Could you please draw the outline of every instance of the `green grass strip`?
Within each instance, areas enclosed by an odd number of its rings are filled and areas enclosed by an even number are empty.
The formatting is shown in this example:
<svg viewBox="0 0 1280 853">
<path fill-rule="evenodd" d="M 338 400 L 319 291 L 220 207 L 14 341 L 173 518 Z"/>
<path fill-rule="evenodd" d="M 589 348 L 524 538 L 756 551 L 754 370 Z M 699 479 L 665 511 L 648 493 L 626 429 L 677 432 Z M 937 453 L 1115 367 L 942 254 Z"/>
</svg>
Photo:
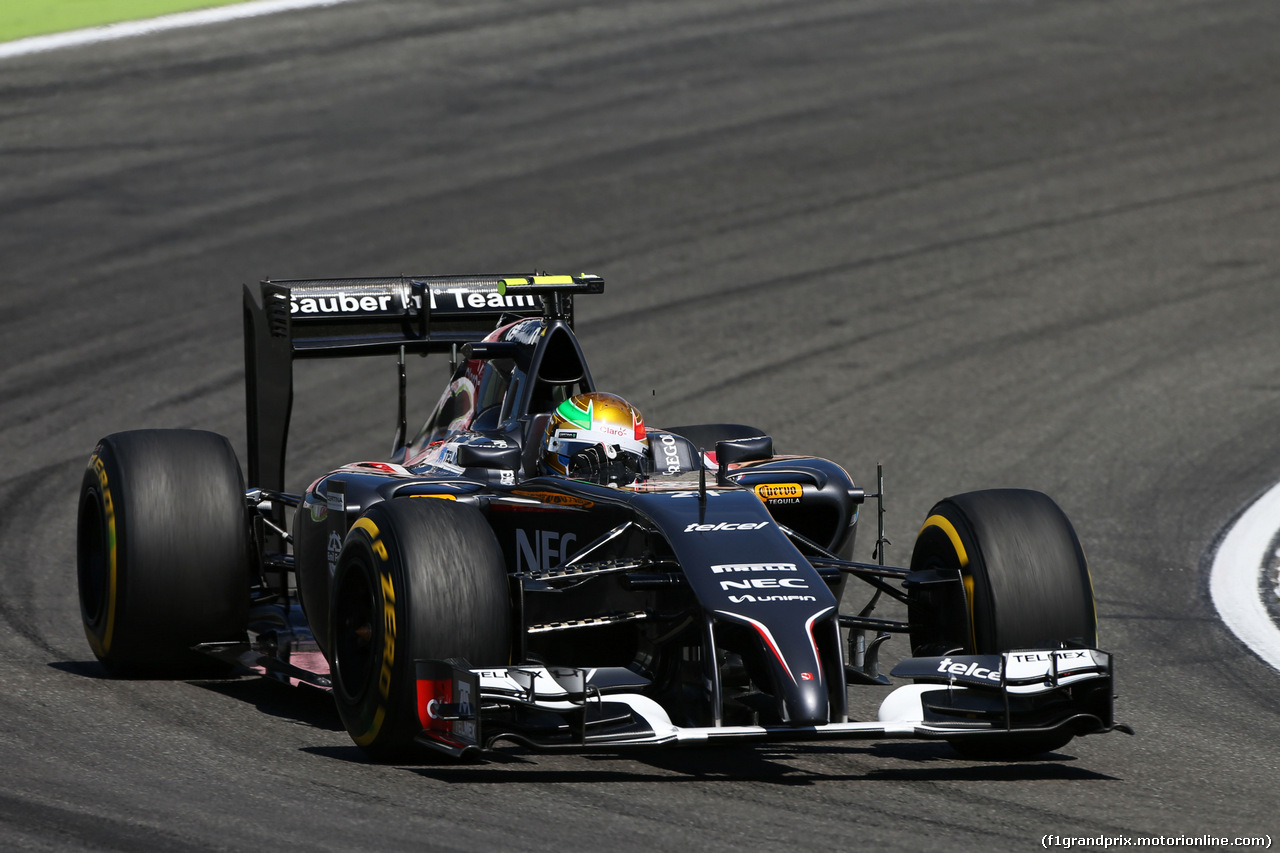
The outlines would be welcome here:
<svg viewBox="0 0 1280 853">
<path fill-rule="evenodd" d="M 0 41 L 5 41 L 125 21 L 149 18 L 172 13 L 229 5 L 244 0 L 0 0 Z"/>
</svg>

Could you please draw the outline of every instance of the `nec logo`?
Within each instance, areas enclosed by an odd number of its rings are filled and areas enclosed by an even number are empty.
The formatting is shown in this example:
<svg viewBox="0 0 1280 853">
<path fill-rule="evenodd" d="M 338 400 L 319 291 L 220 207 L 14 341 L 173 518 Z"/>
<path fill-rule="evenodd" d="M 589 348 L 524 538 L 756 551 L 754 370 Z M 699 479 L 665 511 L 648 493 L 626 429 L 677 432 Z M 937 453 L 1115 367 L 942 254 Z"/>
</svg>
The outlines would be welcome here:
<svg viewBox="0 0 1280 853">
<path fill-rule="evenodd" d="M 533 570 L 538 571 L 547 571 L 564 563 L 570 555 L 571 546 L 576 545 L 576 535 L 572 533 L 562 533 L 554 531 L 527 531 L 517 528 L 516 533 L 517 554 L 517 571 Z"/>
<path fill-rule="evenodd" d="M 757 589 L 775 589 L 779 588 L 802 589 L 809 589 L 808 585 L 805 580 L 798 578 L 781 578 L 766 577 L 762 578 L 746 578 L 739 580 L 720 580 L 721 590 L 740 589 L 744 590 Z"/>
</svg>

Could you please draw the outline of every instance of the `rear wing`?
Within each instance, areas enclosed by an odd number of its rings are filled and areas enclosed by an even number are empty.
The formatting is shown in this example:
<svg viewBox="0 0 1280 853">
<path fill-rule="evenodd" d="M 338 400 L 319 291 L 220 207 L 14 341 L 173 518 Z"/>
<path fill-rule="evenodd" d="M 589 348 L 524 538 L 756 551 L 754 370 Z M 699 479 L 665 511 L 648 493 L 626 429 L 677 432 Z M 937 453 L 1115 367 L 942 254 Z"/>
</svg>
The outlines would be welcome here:
<svg viewBox="0 0 1280 853">
<path fill-rule="evenodd" d="M 525 317 L 544 316 L 562 318 L 573 324 L 573 295 L 603 292 L 603 279 L 595 275 L 557 276 L 531 275 L 440 276 L 261 281 L 260 298 L 247 283 L 244 288 L 244 311 L 248 460 L 248 482 L 254 487 L 283 492 L 286 446 L 293 399 L 292 360 L 299 358 L 326 358 L 405 353 L 451 352 L 465 344 L 481 340 L 500 325 Z M 403 414 L 403 372 L 401 394 Z"/>
</svg>

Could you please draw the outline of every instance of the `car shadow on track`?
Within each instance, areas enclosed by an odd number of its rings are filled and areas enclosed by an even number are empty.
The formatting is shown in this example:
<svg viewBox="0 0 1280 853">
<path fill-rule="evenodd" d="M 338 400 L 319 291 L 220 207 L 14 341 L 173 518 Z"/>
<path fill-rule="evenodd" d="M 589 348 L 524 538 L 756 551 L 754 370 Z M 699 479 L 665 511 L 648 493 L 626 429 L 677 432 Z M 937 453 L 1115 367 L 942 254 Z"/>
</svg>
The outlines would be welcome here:
<svg viewBox="0 0 1280 853">
<path fill-rule="evenodd" d="M 424 777 L 445 783 L 464 784 L 647 782 L 678 782 L 753 781 L 788 786 L 807 786 L 846 781 L 1119 781 L 1114 777 L 1069 764 L 1077 759 L 1055 752 L 1034 760 L 1011 762 L 974 762 L 959 758 L 947 745 L 939 743 L 897 744 L 857 745 L 776 745 L 733 748 L 678 748 L 563 756 L 549 756 L 532 753 L 498 753 L 486 763 L 406 768 Z M 882 761 L 891 766 L 842 773 L 841 758 L 861 768 L 869 761 Z"/>
<path fill-rule="evenodd" d="M 1073 765 L 1078 759 L 1068 754 L 1053 752 L 1027 759 L 1007 761 L 978 761 L 962 758 L 947 745 L 939 743 L 882 743 L 873 745 L 873 754 L 876 758 L 895 759 L 894 766 L 876 768 L 863 778 L 902 781 L 1122 781 L 1117 777 Z M 913 762 L 915 766 L 901 766 L 902 762 Z"/>
<path fill-rule="evenodd" d="M 92 679 L 109 680 L 113 678 L 99 662 L 95 661 L 54 661 L 47 664 L 52 668 L 69 674 Z"/>
<path fill-rule="evenodd" d="M 57 661 L 48 663 L 50 667 L 72 675 L 96 680 L 179 681 L 253 705 L 262 713 L 329 731 L 343 731 L 344 727 L 330 695 L 322 690 L 305 686 L 291 687 L 277 681 L 241 672 L 218 677 L 169 679 L 120 677 L 109 673 L 101 663 L 96 661 Z"/>
<path fill-rule="evenodd" d="M 190 681 L 194 685 L 253 705 L 262 713 L 328 731 L 346 731 L 331 696 L 322 690 L 305 686 L 291 687 L 279 682 L 255 676 L 236 678 Z"/>
</svg>

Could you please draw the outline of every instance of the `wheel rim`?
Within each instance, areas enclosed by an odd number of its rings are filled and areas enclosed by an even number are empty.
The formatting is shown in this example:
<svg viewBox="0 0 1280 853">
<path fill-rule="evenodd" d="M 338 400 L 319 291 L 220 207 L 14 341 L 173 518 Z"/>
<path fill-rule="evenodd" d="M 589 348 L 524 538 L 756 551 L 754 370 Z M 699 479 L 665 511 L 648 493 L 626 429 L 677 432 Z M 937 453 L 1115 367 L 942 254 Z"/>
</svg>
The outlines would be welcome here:
<svg viewBox="0 0 1280 853">
<path fill-rule="evenodd" d="M 95 629 L 101 626 L 106 606 L 108 579 L 108 545 L 103 527 L 101 511 L 97 494 L 92 492 L 86 496 L 81 511 L 78 547 L 78 577 L 82 615 L 87 625 Z"/>
<path fill-rule="evenodd" d="M 356 558 L 347 566 L 337 591 L 333 626 L 336 685 L 346 699 L 354 702 L 360 700 L 369 689 L 376 671 L 377 651 L 381 642 L 382 628 L 374 618 L 376 607 L 375 593 L 370 580 L 372 569 L 364 560 Z"/>
</svg>

